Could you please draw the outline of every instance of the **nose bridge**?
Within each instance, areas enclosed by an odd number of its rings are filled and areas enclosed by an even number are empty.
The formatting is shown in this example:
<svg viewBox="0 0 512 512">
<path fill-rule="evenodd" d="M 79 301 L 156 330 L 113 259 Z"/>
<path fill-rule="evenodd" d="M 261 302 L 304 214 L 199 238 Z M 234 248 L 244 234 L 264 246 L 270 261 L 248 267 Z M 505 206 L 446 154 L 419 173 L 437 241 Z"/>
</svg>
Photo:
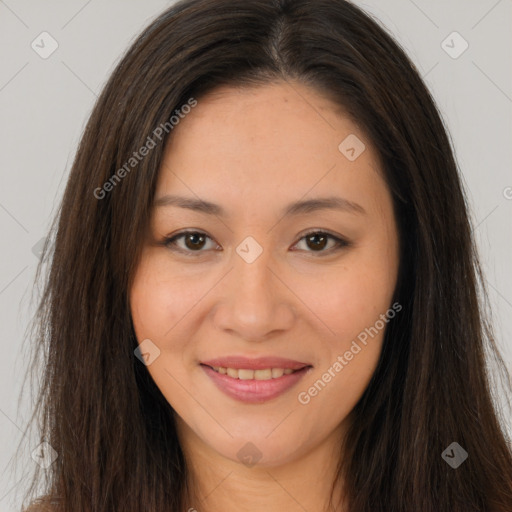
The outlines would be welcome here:
<svg viewBox="0 0 512 512">
<path fill-rule="evenodd" d="M 265 250 L 253 237 L 249 237 L 237 246 L 232 279 L 234 287 L 233 305 L 237 308 L 240 320 L 256 323 L 267 322 L 272 311 L 272 302 L 279 293 L 275 288 L 274 277 L 269 267 L 271 254 L 269 250 Z"/>
<path fill-rule="evenodd" d="M 260 246 L 255 246 L 256 242 L 250 240 L 242 242 L 237 248 L 233 263 L 235 269 L 233 269 L 236 293 L 237 297 L 250 302 L 251 298 L 261 301 L 270 296 L 269 289 L 273 287 L 272 281 L 273 277 L 270 267 L 270 250 L 265 250 Z"/>
<path fill-rule="evenodd" d="M 294 316 L 289 294 L 274 274 L 271 253 L 261 245 L 252 237 L 247 237 L 237 247 L 233 253 L 232 270 L 227 277 L 228 281 L 224 283 L 221 302 L 217 308 L 215 321 L 218 328 L 229 330 L 246 339 L 259 339 L 276 330 L 286 330 L 291 326 Z"/>
</svg>

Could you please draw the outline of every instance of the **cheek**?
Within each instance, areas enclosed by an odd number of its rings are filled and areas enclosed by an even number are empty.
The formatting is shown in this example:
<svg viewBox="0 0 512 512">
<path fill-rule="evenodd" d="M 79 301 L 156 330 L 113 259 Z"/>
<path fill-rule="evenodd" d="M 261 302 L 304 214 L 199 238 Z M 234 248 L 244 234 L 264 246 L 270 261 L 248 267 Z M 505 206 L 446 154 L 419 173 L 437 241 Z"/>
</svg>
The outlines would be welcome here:
<svg viewBox="0 0 512 512">
<path fill-rule="evenodd" d="M 323 355 L 318 365 L 299 391 L 299 403 L 305 405 L 313 416 L 328 418 L 327 422 L 333 427 L 350 413 L 366 389 L 376 368 L 380 355 L 387 322 L 381 318 L 390 320 L 386 315 L 390 310 L 395 281 L 388 278 L 394 272 L 374 265 L 371 273 L 365 265 L 352 266 L 346 274 L 338 273 L 335 282 L 328 285 L 310 288 L 310 299 L 320 313 L 321 319 L 329 328 L 332 335 L 324 337 Z"/>
<path fill-rule="evenodd" d="M 172 396 L 172 407 L 184 408 L 189 401 L 180 383 L 187 380 L 187 369 L 183 364 L 183 357 L 190 348 L 190 341 L 183 329 L 187 315 L 192 313 L 194 307 L 205 292 L 205 284 L 200 280 L 169 272 L 169 264 L 167 259 L 149 250 L 145 250 L 136 272 L 130 293 L 130 307 L 134 329 L 138 342 L 149 339 L 157 346 L 160 352 L 147 369 L 158 388 L 169 401 Z"/>
<path fill-rule="evenodd" d="M 170 272 L 167 259 L 151 254 L 149 250 L 142 258 L 137 270 L 130 294 L 130 303 L 133 322 L 138 341 L 147 338 L 164 341 L 170 333 L 193 308 L 204 293 L 205 283 L 200 280 Z"/>
<path fill-rule="evenodd" d="M 378 251 L 371 250 L 359 251 L 347 256 L 341 265 L 334 268 L 324 270 L 313 278 L 309 276 L 295 276 L 294 290 L 297 294 L 328 330 L 330 334 L 326 339 L 334 346 L 341 349 L 367 327 L 373 326 L 381 314 L 385 313 L 391 305 L 396 282 L 397 262 L 391 253 L 388 258 L 378 258 Z"/>
</svg>

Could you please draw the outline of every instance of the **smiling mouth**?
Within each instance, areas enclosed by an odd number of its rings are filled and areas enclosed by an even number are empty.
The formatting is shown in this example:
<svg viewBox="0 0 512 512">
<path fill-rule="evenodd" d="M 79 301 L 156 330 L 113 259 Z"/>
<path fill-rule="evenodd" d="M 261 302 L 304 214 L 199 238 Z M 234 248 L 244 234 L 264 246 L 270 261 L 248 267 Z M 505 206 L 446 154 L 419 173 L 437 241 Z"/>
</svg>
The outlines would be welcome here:
<svg viewBox="0 0 512 512">
<path fill-rule="evenodd" d="M 308 365 L 295 370 L 290 368 L 270 368 L 253 370 L 255 369 L 232 368 L 206 365 L 202 365 L 209 367 L 217 373 L 239 380 L 269 380 L 281 378 L 284 375 L 289 375 L 309 367 Z"/>
<path fill-rule="evenodd" d="M 277 398 L 297 384 L 306 374 L 312 370 L 313 366 L 307 364 L 280 358 L 261 358 L 257 360 L 237 357 L 220 359 L 199 363 L 202 368 L 218 389 L 231 398 L 249 404 L 260 404 Z M 223 363 L 227 366 L 217 366 Z"/>
</svg>

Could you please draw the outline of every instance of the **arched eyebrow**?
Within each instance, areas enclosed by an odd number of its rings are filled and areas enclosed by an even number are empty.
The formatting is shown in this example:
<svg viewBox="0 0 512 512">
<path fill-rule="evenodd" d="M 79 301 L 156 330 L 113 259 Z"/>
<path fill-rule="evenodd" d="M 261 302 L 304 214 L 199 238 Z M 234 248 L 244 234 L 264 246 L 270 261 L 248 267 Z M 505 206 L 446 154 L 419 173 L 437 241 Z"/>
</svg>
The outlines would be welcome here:
<svg viewBox="0 0 512 512">
<path fill-rule="evenodd" d="M 298 215 L 310 213 L 322 210 L 334 209 L 340 211 L 356 214 L 366 214 L 365 209 L 359 204 L 341 197 L 335 196 L 330 196 L 298 201 L 291 203 L 283 208 L 281 215 Z M 205 200 L 189 197 L 174 195 L 165 195 L 154 200 L 154 208 L 161 207 L 176 207 L 193 210 L 205 214 L 226 217 L 227 213 L 222 206 Z"/>
</svg>

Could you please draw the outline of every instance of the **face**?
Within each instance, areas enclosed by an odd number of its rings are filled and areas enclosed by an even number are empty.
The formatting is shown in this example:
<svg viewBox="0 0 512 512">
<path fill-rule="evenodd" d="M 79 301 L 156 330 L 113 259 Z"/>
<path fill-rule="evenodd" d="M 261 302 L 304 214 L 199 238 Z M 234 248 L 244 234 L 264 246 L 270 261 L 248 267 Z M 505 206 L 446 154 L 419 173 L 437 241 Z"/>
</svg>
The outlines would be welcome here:
<svg viewBox="0 0 512 512">
<path fill-rule="evenodd" d="M 400 309 L 391 304 L 398 271 L 398 239 L 391 197 L 380 171 L 378 157 L 364 133 L 331 102 L 305 85 L 279 83 L 255 88 L 240 89 L 224 87 L 198 100 L 197 106 L 175 127 L 161 167 L 148 234 L 130 293 L 131 313 L 141 352 L 146 353 L 147 370 L 175 412 L 180 440 L 200 444 L 203 449 L 236 462 L 252 460 L 269 467 L 290 462 L 340 434 L 347 427 L 348 415 L 365 390 L 377 365 L 386 324 Z"/>
</svg>

